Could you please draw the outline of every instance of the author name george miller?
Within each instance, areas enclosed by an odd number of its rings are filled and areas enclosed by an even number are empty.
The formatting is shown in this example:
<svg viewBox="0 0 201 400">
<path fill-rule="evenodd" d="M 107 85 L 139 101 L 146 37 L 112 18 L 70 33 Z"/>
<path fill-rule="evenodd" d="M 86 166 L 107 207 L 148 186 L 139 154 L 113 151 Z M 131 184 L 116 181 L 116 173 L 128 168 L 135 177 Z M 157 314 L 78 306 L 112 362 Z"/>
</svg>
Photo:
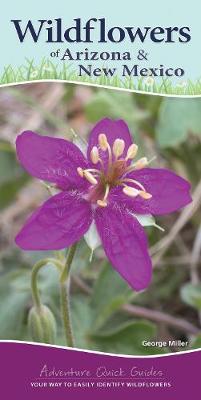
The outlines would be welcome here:
<svg viewBox="0 0 201 400">
<path fill-rule="evenodd" d="M 159 341 L 148 341 L 144 340 L 143 342 L 142 340 L 142 346 L 147 347 L 161 347 L 159 348 L 166 347 L 177 347 L 184 348 L 188 346 L 189 342 L 187 341 L 177 340 Z"/>
</svg>

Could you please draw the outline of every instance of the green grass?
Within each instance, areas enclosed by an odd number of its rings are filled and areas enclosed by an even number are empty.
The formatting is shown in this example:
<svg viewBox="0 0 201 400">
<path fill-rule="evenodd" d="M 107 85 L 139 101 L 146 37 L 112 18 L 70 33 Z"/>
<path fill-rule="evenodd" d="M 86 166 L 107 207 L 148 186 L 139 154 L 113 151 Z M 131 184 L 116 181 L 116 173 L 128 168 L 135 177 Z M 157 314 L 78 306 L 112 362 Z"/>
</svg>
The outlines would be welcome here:
<svg viewBox="0 0 201 400">
<path fill-rule="evenodd" d="M 44 80 L 58 80 L 80 82 L 117 88 L 121 88 L 125 89 L 143 91 L 153 93 L 179 95 L 201 95 L 201 78 L 194 83 L 190 80 L 184 81 L 180 81 L 175 85 L 168 79 L 163 79 L 162 82 L 155 81 L 151 84 L 146 83 L 148 78 L 127 78 L 121 79 L 117 76 L 107 77 L 103 75 L 97 78 L 86 76 L 79 77 L 71 64 L 63 63 L 62 69 L 60 64 L 55 64 L 49 60 L 44 58 L 39 65 L 35 65 L 34 60 L 30 60 L 26 59 L 26 64 L 15 69 L 10 65 L 4 68 L 4 70 L 0 77 L 0 85 L 6 84 L 23 82 L 27 81 Z"/>
</svg>

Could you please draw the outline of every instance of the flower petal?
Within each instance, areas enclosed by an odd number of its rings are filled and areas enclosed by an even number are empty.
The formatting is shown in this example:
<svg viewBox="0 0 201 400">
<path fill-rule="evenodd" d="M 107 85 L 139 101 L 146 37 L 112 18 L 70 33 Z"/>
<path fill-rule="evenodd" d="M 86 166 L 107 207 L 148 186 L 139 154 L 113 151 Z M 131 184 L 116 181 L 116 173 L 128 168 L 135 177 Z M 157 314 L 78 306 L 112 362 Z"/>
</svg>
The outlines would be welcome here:
<svg viewBox="0 0 201 400">
<path fill-rule="evenodd" d="M 76 190 L 72 190 L 57 194 L 49 199 L 37 210 L 33 213 L 17 236 L 16 239 L 16 244 L 21 248 L 25 250 L 58 250 L 69 246 L 79 240 L 89 228 L 92 221 L 92 216 L 90 204 L 82 198 L 82 194 Z"/>
<path fill-rule="evenodd" d="M 116 186 L 110 190 L 110 194 L 109 194 L 107 202 L 110 204 L 117 203 L 121 206 L 122 209 L 129 209 L 132 213 L 137 214 L 141 214 L 145 215 L 150 214 L 149 206 L 147 202 L 148 200 L 145 201 L 138 196 L 134 198 L 124 194 L 122 186 Z"/>
<path fill-rule="evenodd" d="M 78 167 L 86 168 L 87 162 L 82 153 L 76 145 L 64 139 L 54 138 L 46 136 L 42 136 L 30 131 L 26 131 L 17 137 L 16 143 L 17 155 L 20 162 L 30 175 L 46 181 L 56 183 L 60 188 L 65 189 L 73 187 L 83 187 L 87 182 L 79 176 L 77 172 Z"/>
<path fill-rule="evenodd" d="M 128 177 L 134 179 L 138 181 L 145 187 L 146 191 L 152 194 L 152 198 L 148 200 L 144 200 L 138 196 L 133 201 L 133 205 L 136 212 L 137 209 L 137 213 L 149 213 L 155 215 L 161 215 L 170 213 L 175 211 L 185 206 L 192 201 L 190 193 L 190 184 L 184 179 L 177 175 L 173 172 L 166 169 L 145 168 L 128 174 Z"/>
<path fill-rule="evenodd" d="M 117 271 L 129 284 L 133 288 L 138 291 L 146 288 L 150 283 L 152 272 L 151 260 L 148 253 L 147 246 L 147 239 L 143 229 L 137 220 L 137 219 L 130 215 L 127 210 L 120 208 L 117 203 L 103 208 L 98 208 L 96 212 L 95 219 L 98 231 L 100 236 L 107 256 L 111 263 Z"/>
<path fill-rule="evenodd" d="M 91 150 L 95 146 L 99 147 L 98 138 L 99 134 L 104 133 L 107 137 L 108 142 L 112 148 L 115 139 L 119 138 L 124 140 L 125 144 L 125 148 L 121 158 L 125 158 L 129 147 L 133 142 L 129 129 L 126 123 L 122 120 L 112 120 L 108 118 L 104 118 L 97 123 L 92 130 L 89 137 L 88 145 L 88 149 L 87 153 L 89 162 L 91 162 L 90 155 Z M 107 166 L 108 160 L 108 151 L 103 151 L 99 148 L 99 153 L 105 165 Z"/>
</svg>

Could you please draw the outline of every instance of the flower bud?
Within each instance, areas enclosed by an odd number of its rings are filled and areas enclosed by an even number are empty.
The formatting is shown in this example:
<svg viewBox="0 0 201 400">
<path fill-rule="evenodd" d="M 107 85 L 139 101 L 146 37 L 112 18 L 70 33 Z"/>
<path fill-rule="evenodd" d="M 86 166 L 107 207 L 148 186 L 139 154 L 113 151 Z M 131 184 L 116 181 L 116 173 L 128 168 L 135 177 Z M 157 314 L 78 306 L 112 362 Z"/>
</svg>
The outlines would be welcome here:
<svg viewBox="0 0 201 400">
<path fill-rule="evenodd" d="M 43 305 L 38 309 L 34 305 L 31 309 L 28 316 L 28 325 L 31 336 L 34 342 L 39 342 L 53 344 L 55 343 L 56 333 L 56 322 L 53 314 L 47 306 Z"/>
</svg>

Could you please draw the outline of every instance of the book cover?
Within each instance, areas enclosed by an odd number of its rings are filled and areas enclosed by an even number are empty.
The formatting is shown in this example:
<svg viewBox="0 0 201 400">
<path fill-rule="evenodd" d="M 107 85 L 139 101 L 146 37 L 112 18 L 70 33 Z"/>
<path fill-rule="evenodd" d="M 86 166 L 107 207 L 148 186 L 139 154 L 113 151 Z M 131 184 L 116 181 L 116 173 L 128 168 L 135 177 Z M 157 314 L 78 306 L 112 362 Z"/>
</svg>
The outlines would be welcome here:
<svg viewBox="0 0 201 400">
<path fill-rule="evenodd" d="M 141 3 L 129 0 L 119 3 L 103 0 L 98 3 L 77 1 L 73 3 L 36 1 L 27 4 L 21 1 L 3 5 L 0 26 L 0 313 L 0 376 L 1 398 L 8 400 L 27 398 L 31 400 L 95 399 L 168 399 L 198 397 L 201 337 L 201 162 L 201 63 L 199 55 L 200 41 L 200 4 L 194 0 L 187 4 L 180 1 Z"/>
</svg>

